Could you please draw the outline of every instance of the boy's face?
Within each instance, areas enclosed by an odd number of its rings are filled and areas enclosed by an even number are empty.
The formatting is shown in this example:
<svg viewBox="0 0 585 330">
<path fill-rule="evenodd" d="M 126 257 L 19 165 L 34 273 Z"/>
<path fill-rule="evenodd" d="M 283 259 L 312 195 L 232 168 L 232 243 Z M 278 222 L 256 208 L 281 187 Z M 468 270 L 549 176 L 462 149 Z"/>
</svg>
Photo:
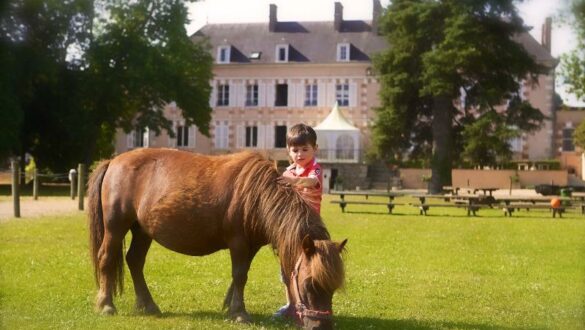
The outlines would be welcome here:
<svg viewBox="0 0 585 330">
<path fill-rule="evenodd" d="M 317 149 L 317 146 L 313 147 L 310 143 L 305 145 L 297 146 L 288 146 L 288 152 L 289 156 L 296 165 L 305 168 L 309 163 L 315 156 L 315 153 Z"/>
</svg>

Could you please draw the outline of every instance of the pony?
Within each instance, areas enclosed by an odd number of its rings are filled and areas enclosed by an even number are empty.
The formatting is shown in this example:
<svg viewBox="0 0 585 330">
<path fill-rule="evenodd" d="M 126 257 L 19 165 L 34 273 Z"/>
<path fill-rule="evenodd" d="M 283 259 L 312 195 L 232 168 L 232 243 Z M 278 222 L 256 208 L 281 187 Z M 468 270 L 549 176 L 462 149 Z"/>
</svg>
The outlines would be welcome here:
<svg viewBox="0 0 585 330">
<path fill-rule="evenodd" d="M 320 216 L 301 196 L 295 188 L 283 182 L 273 162 L 254 152 L 243 152 L 226 155 L 210 156 L 170 149 L 145 148 L 124 153 L 110 160 L 102 161 L 91 174 L 88 184 L 88 207 L 90 251 L 98 291 L 96 299 L 96 311 L 106 315 L 117 313 L 112 297 L 123 292 L 124 236 L 131 230 L 132 238 L 125 256 L 134 286 L 137 311 L 147 314 L 162 314 L 148 288 L 143 272 L 146 256 L 153 240 L 172 251 L 193 256 L 205 256 L 222 249 L 229 249 L 232 269 L 232 281 L 225 296 L 224 305 L 229 317 L 238 322 L 251 322 L 244 303 L 244 289 L 252 260 L 262 246 L 270 244 L 278 257 L 283 274 L 283 280 L 295 309 L 297 321 L 308 329 L 333 329 L 332 312 L 332 298 L 335 291 L 343 286 L 345 273 L 341 254 L 347 241 L 333 242 Z"/>
</svg>

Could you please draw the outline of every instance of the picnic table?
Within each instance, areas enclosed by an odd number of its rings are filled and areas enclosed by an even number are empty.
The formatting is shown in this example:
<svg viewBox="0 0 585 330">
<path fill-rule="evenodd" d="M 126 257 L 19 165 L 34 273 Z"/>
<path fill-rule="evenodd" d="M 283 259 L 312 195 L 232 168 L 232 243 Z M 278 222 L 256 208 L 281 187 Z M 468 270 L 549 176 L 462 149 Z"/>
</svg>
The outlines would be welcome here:
<svg viewBox="0 0 585 330">
<path fill-rule="evenodd" d="M 484 192 L 483 193 L 483 195 L 487 195 L 492 196 L 493 191 L 499 190 L 501 188 L 497 188 L 490 187 L 486 188 L 473 188 L 473 193 L 475 194 L 480 191 Z"/>
<path fill-rule="evenodd" d="M 515 210 L 524 209 L 528 210 L 540 208 L 541 209 L 551 209 L 553 218 L 558 214 L 560 218 L 565 211 L 564 207 L 553 208 L 550 203 L 552 198 L 558 198 L 562 200 L 569 200 L 565 197 L 551 196 L 525 196 L 511 195 L 509 196 L 498 196 L 497 199 L 498 202 L 503 203 L 502 208 L 505 216 L 512 216 Z"/>
<path fill-rule="evenodd" d="M 448 195 L 438 194 L 420 194 L 411 196 L 419 199 L 419 203 L 411 203 L 411 205 L 419 208 L 419 214 L 426 215 L 431 206 L 436 207 L 452 207 L 465 208 L 467 211 L 467 215 L 469 216 L 473 214 L 475 216 L 480 207 L 479 203 L 481 196 L 475 195 L 454 195 L 446 194 Z M 447 202 L 454 202 L 451 204 L 432 204 L 427 202 L 427 199 L 441 199 Z"/>
<path fill-rule="evenodd" d="M 406 194 L 398 192 L 370 191 L 362 191 L 358 190 L 354 191 L 340 191 L 332 190 L 328 194 L 340 196 L 340 199 L 331 201 L 330 203 L 339 204 L 342 212 L 345 212 L 345 207 L 349 204 L 376 205 L 383 205 L 387 206 L 389 212 L 391 215 L 394 206 L 399 204 L 394 203 L 394 198 L 398 196 L 402 196 Z M 387 202 L 369 201 L 367 198 L 371 196 L 380 196 L 389 198 Z M 363 196 L 367 200 L 346 200 L 345 196 Z"/>
</svg>

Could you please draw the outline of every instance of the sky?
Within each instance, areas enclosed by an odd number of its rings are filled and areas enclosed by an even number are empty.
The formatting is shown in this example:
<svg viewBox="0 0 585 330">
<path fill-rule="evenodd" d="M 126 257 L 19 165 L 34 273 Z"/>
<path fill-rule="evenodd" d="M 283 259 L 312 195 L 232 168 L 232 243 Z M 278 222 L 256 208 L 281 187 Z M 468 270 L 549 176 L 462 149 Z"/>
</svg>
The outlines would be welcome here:
<svg viewBox="0 0 585 330">
<path fill-rule="evenodd" d="M 229 23 L 264 22 L 268 21 L 268 13 L 269 3 L 277 4 L 277 17 L 279 21 L 320 21 L 333 19 L 333 8 L 335 0 L 205 0 L 191 4 L 190 11 L 191 24 L 186 28 L 189 35 L 193 33 L 207 23 Z M 557 58 L 562 54 L 572 50 L 575 44 L 575 36 L 568 25 L 559 23 L 559 18 L 567 14 L 570 0 L 525 0 L 517 5 L 520 15 L 524 20 L 526 25 L 534 27 L 530 32 L 536 40 L 540 42 L 541 27 L 546 17 L 553 17 L 552 44 L 552 55 Z M 337 0 L 343 4 L 343 18 L 349 20 L 370 20 L 372 13 L 372 1 L 366 0 Z M 585 106 L 585 102 L 579 102 L 573 96 L 566 93 L 562 84 L 562 79 L 557 73 L 557 91 L 567 105 Z M 383 7 L 387 6 L 390 0 L 380 0 Z"/>
</svg>

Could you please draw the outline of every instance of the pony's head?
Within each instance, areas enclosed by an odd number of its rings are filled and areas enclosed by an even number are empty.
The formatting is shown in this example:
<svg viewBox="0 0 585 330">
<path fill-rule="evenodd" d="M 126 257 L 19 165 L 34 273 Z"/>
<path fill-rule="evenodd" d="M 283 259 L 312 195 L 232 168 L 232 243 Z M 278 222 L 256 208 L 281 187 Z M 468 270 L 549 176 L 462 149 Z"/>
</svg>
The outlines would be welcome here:
<svg viewBox="0 0 585 330">
<path fill-rule="evenodd" d="M 341 254 L 347 241 L 336 243 L 329 240 L 313 240 L 307 234 L 302 241 L 302 251 L 296 263 L 289 282 L 289 290 L 291 298 L 291 303 L 295 305 L 297 319 L 304 329 L 333 329 L 332 310 L 332 300 L 335 290 L 343 286 L 345 274 Z"/>
</svg>

